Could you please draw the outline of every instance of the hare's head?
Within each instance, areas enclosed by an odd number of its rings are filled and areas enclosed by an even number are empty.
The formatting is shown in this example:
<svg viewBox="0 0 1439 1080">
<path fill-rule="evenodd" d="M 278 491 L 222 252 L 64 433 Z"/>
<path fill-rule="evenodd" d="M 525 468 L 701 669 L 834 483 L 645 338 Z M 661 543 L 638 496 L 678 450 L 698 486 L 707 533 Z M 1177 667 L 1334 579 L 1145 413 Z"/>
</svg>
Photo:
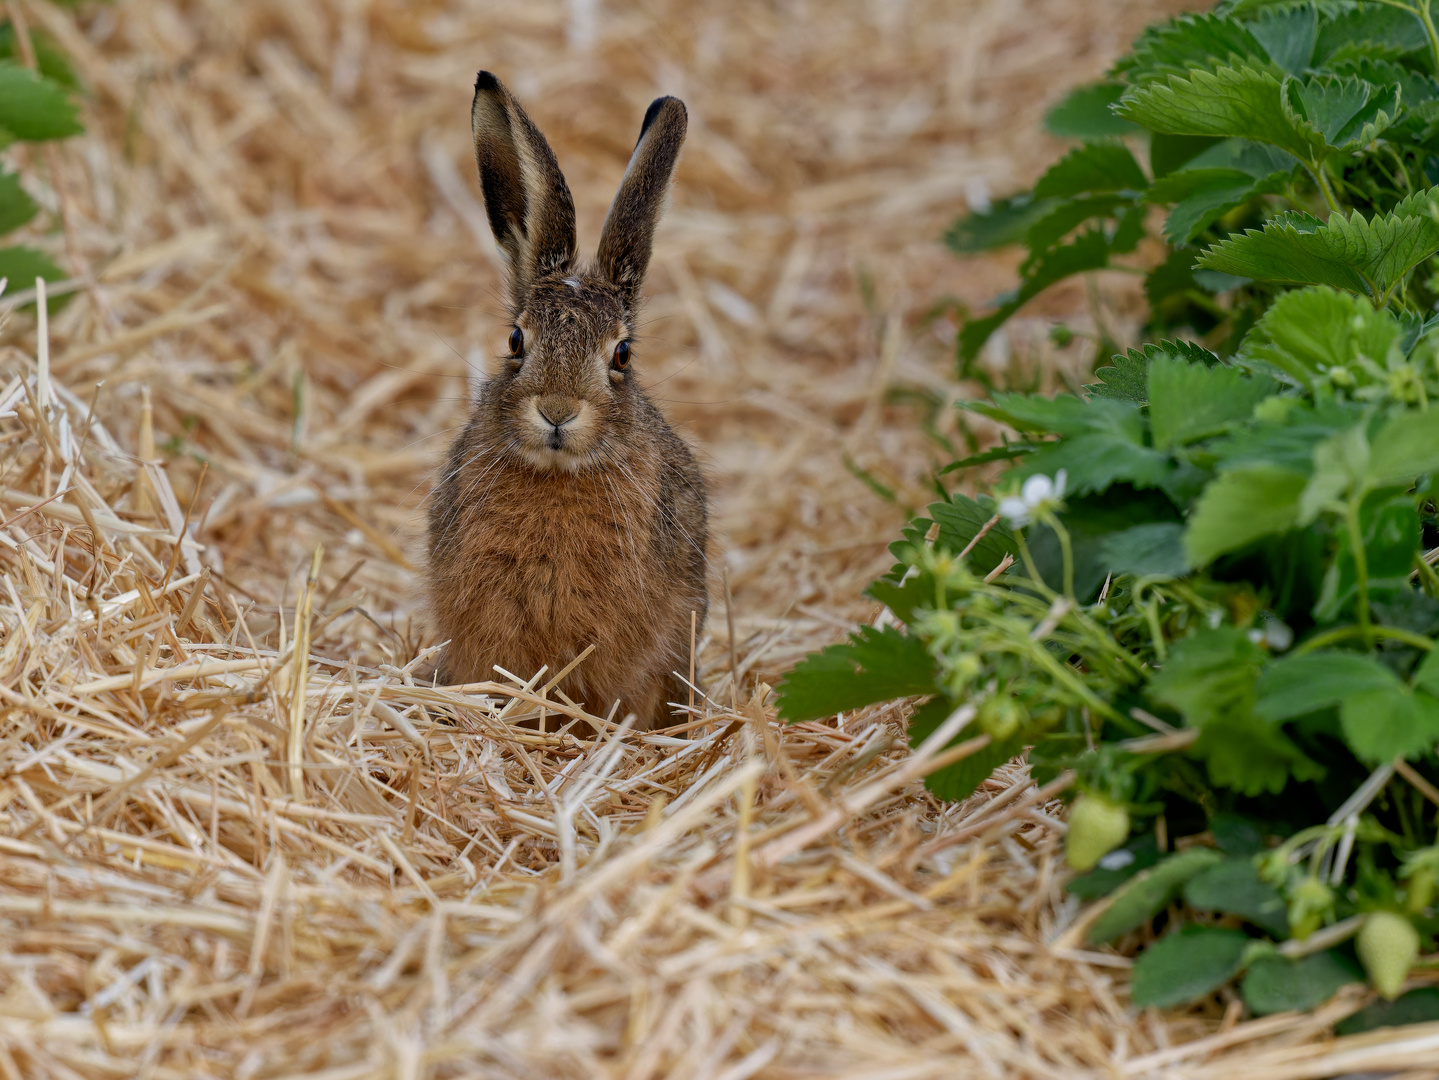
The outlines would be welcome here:
<svg viewBox="0 0 1439 1080">
<path fill-rule="evenodd" d="M 549 145 L 506 87 L 491 73 L 479 73 L 471 116 L 479 175 L 490 225 L 509 266 L 510 331 L 507 357 L 485 385 L 477 403 L 475 418 L 490 445 L 514 452 L 540 471 L 579 471 L 629 447 L 653 423 L 652 412 L 635 379 L 631 358 L 635 308 L 650 257 L 654 232 L 687 125 L 686 109 L 676 97 L 659 98 L 647 110 L 635 150 L 603 227 L 596 258 L 586 266 L 576 262 L 575 205 Z"/>
</svg>

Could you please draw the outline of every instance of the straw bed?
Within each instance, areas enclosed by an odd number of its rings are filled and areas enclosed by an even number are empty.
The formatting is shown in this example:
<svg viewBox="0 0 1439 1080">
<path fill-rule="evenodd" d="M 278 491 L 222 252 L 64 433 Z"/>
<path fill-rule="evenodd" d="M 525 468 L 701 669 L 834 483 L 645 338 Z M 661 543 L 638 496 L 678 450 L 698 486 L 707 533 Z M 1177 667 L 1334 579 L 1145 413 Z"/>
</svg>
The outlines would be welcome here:
<svg viewBox="0 0 1439 1080">
<path fill-rule="evenodd" d="M 5 6 L 62 44 L 89 90 L 86 134 L 48 155 L 11 151 L 55 229 L 26 238 L 69 262 L 71 303 L 41 327 L 24 283 L 9 283 L 0 347 L 0 1078 L 650 1078 L 1225 1077 L 1289 1080 L 1373 1069 L 1436 1077 L 1439 1024 L 1334 1041 L 1329 1026 L 1369 1000 L 1353 987 L 1313 1015 L 1246 1020 L 1233 1000 L 1162 1016 L 1129 1008 L 1125 956 L 1083 948 L 1063 881 L 1060 783 L 1036 790 L 1021 763 L 1008 764 L 960 806 L 939 804 L 921 788 L 924 773 L 983 745 L 906 747 L 904 703 L 789 727 L 776 723 L 771 686 L 798 657 L 879 614 L 862 595 L 908 511 L 930 498 L 926 475 L 956 428 L 951 316 L 925 316 L 947 294 L 976 307 L 1011 280 L 1009 257 L 954 261 L 934 239 L 964 205 L 1029 183 L 1053 152 L 1037 120 L 1066 86 L 1096 76 L 1141 26 L 1176 5 L 1158 0 L 1085 5 L 1066 0 L 685 5 L 677 0 L 457 3 L 124 0 L 73 15 L 35 0 Z M 507 333 L 496 255 L 472 176 L 466 114 L 475 69 L 505 76 L 550 138 L 577 198 L 581 236 L 593 244 L 647 102 L 662 91 L 686 98 L 693 121 L 670 212 L 661 226 L 636 366 L 706 460 L 715 495 L 713 619 L 698 645 L 696 704 L 672 729 L 642 734 L 554 694 L 559 671 L 521 672 L 462 687 L 431 687 L 420 676 L 438 644 L 423 619 L 421 538 L 429 476 L 464 416 L 468 385 Z M 1000 338 L 986 359 L 1061 388 L 1082 356 L 1046 344 L 1048 319 L 1132 334 L 1141 310 L 1133 281 L 1057 292 Z"/>
</svg>

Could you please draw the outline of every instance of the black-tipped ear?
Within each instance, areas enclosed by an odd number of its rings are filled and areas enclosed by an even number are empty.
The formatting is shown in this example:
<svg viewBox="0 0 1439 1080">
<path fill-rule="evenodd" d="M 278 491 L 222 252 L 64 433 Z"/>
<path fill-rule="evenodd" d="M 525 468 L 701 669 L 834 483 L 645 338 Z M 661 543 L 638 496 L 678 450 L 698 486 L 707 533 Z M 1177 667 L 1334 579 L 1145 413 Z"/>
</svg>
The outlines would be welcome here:
<svg viewBox="0 0 1439 1080">
<path fill-rule="evenodd" d="M 488 71 L 477 74 L 472 112 L 472 126 L 478 170 L 489 221 L 497 243 L 509 261 L 511 301 L 517 309 L 523 306 L 533 280 L 547 273 L 569 269 L 575 254 L 575 213 L 573 199 L 546 140 L 500 80 Z"/>
<path fill-rule="evenodd" d="M 646 112 L 639 137 L 620 187 L 604 224 L 597 257 L 601 271 L 622 290 L 630 304 L 637 298 L 651 255 L 654 232 L 687 128 L 687 114 L 684 104 L 675 97 L 663 97 L 654 101 Z"/>
</svg>

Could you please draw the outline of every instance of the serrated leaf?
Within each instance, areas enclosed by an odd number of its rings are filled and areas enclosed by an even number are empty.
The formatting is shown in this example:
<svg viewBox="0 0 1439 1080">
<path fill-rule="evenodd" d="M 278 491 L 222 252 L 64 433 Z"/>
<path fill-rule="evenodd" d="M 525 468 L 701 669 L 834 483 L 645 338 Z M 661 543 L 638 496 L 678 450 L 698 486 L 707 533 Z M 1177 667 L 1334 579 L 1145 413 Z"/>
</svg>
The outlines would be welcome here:
<svg viewBox="0 0 1439 1080">
<path fill-rule="evenodd" d="M 1381 4 L 1362 4 L 1322 20 L 1312 59 L 1317 64 L 1336 58 L 1341 51 L 1350 56 L 1370 54 L 1394 58 L 1410 53 L 1427 52 L 1429 48 L 1423 25 L 1412 12 Z"/>
<path fill-rule="evenodd" d="M 1139 873 L 1115 893 L 1109 905 L 1092 924 L 1087 934 L 1087 941 L 1094 945 L 1107 943 L 1145 924 L 1168 904 L 1191 878 L 1219 863 L 1225 857 L 1209 848 L 1192 848 L 1167 857 L 1150 869 Z"/>
<path fill-rule="evenodd" d="M 1377 431 L 1370 442 L 1367 475 L 1368 481 L 1376 487 L 1410 483 L 1422 474 L 1439 471 L 1439 423 L 1426 413 L 1407 412 L 1391 418 Z"/>
<path fill-rule="evenodd" d="M 1096 219 L 1113 219 L 1123 211 L 1136 205 L 1134 197 L 1130 195 L 1110 194 L 1100 194 L 1092 196 L 1049 202 L 1050 210 L 1031 225 L 1023 239 L 1031 254 L 1021 266 L 1021 274 L 1025 272 L 1057 244 L 1081 225 Z"/>
<path fill-rule="evenodd" d="M 33 287 L 36 278 L 43 278 L 47 283 L 65 280 L 67 274 L 43 252 L 24 246 L 14 246 L 0 249 L 0 278 L 7 278 L 10 284 L 7 291 L 16 291 Z M 47 306 L 52 315 L 72 298 L 73 294 L 50 298 Z"/>
<path fill-rule="evenodd" d="M 1052 210 L 1052 204 L 1044 201 L 1035 201 L 1029 192 L 1013 197 L 994 201 L 988 209 L 971 213 L 957 220 L 945 234 L 944 241 L 951 250 L 958 254 L 970 254 L 1021 243 L 1026 233 L 1033 224 Z"/>
<path fill-rule="evenodd" d="M 1260 823 L 1239 813 L 1223 811 L 1214 815 L 1209 822 L 1210 830 L 1219 849 L 1229 855 L 1248 857 L 1265 850 L 1265 829 Z"/>
<path fill-rule="evenodd" d="M 1067 199 L 1079 195 L 1130 190 L 1139 191 L 1148 186 L 1148 181 L 1130 151 L 1123 143 L 1093 143 L 1073 150 L 1047 170 L 1036 184 L 1033 192 L 1035 199 Z"/>
<path fill-rule="evenodd" d="M 1322 287 L 1290 291 L 1276 298 L 1259 322 L 1246 345 L 1246 354 L 1274 365 L 1304 387 L 1313 390 L 1315 376 L 1328 372 L 1331 368 L 1350 364 L 1361 355 L 1380 362 L 1404 330 L 1387 311 L 1377 311 L 1366 298 Z"/>
<path fill-rule="evenodd" d="M 1103 491 L 1116 482 L 1127 482 L 1138 488 L 1159 487 L 1173 471 L 1174 465 L 1169 456 L 1122 434 L 1098 431 L 1043 444 L 1034 453 L 1023 457 L 1009 475 L 1018 478 L 1039 474 L 1053 476 L 1061 469 L 1066 469 L 1068 490 L 1075 496 Z"/>
<path fill-rule="evenodd" d="M 1363 974 L 1353 963 L 1334 950 L 1327 950 L 1296 960 L 1276 955 L 1261 957 L 1250 966 L 1241 984 L 1241 992 L 1246 1003 L 1255 1015 L 1262 1016 L 1281 1012 L 1310 1010 L 1332 997 L 1342 986 L 1363 981 Z"/>
<path fill-rule="evenodd" d="M 1432 750 L 1439 741 L 1439 701 L 1423 690 L 1411 693 L 1401 686 L 1361 691 L 1345 699 L 1340 708 L 1340 722 L 1347 744 L 1359 759 L 1375 765 L 1399 757 L 1414 758 Z"/>
<path fill-rule="evenodd" d="M 0 173 L 0 233 L 7 233 L 31 221 L 38 211 L 38 206 L 25 190 L 20 186 L 18 173 Z"/>
<path fill-rule="evenodd" d="M 1016 736 L 988 746 L 974 754 L 926 776 L 925 787 L 938 798 L 948 801 L 959 801 L 966 798 L 998 768 L 1023 751 L 1024 739 Z M 948 698 L 939 697 L 917 710 L 908 722 L 909 745 L 916 748 L 951 714 L 955 706 Z M 975 736 L 975 731 L 967 730 L 956 736 L 951 745 Z"/>
<path fill-rule="evenodd" d="M 1151 679 L 1148 693 L 1153 700 L 1174 708 L 1184 716 L 1187 726 L 1202 727 L 1217 719 L 1230 716 L 1247 717 L 1252 713 L 1256 684 L 1264 654 L 1242 631 L 1230 625 L 1200 631 L 1176 642 L 1163 666 Z"/>
<path fill-rule="evenodd" d="M 1147 361 L 1143 355 L 1132 349 L 1126 354 L 1113 355 L 1111 365 L 1095 369 L 1095 375 L 1101 381 L 1084 387 L 1093 397 L 1125 401 L 1143 405 L 1147 400 Z"/>
<path fill-rule="evenodd" d="M 1288 531 L 1297 521 L 1301 496 L 1307 481 L 1305 474 L 1281 467 L 1260 465 L 1234 469 L 1222 473 L 1208 484 L 1191 513 L 1185 537 L 1186 552 L 1191 566 L 1203 567 L 1222 554 L 1240 549 L 1265 536 Z"/>
<path fill-rule="evenodd" d="M 49 34 L 35 27 L 30 27 L 29 33 L 39 72 L 44 76 L 71 89 L 78 89 L 79 83 L 66 55 Z M 14 27 L 9 23 L 0 24 L 0 60 L 24 61 L 15 48 Z"/>
<path fill-rule="evenodd" d="M 1164 177 L 1196 160 L 1206 152 L 1225 141 L 1216 137 L 1180 135 L 1157 132 L 1150 132 L 1149 162 L 1151 175 L 1156 179 Z"/>
<path fill-rule="evenodd" d="M 1050 110 L 1045 119 L 1045 127 L 1053 135 L 1063 138 L 1074 138 L 1091 141 L 1120 137 L 1138 132 L 1137 126 L 1116 116 L 1111 109 L 1126 89 L 1121 83 L 1101 82 L 1073 89 L 1061 102 Z"/>
<path fill-rule="evenodd" d="M 1185 77 L 1171 75 L 1165 80 L 1127 91 L 1116 108 L 1117 114 L 1156 132 L 1225 138 L 1242 137 L 1270 144 L 1308 161 L 1321 146 L 1311 133 L 1299 131 L 1283 105 L 1281 81 L 1268 71 L 1245 68 L 1222 67 L 1212 72 L 1197 70 Z"/>
<path fill-rule="evenodd" d="M 1269 665 L 1258 681 L 1255 715 L 1268 722 L 1278 723 L 1326 708 L 1336 707 L 1347 697 L 1363 691 L 1400 688 L 1400 680 L 1391 670 L 1367 654 L 1327 650 L 1278 659 Z"/>
<path fill-rule="evenodd" d="M 65 87 L 11 61 L 0 61 L 0 128 L 20 139 L 32 141 L 62 138 L 81 133 L 83 128 L 79 121 L 77 108 L 71 101 Z"/>
<path fill-rule="evenodd" d="M 1390 126 L 1399 115 L 1400 91 L 1398 84 L 1375 86 L 1360 78 L 1323 75 L 1303 81 L 1291 78 L 1285 81 L 1282 105 L 1297 129 L 1329 149 L 1350 150 L 1369 143 Z"/>
<path fill-rule="evenodd" d="M 1105 538 L 1102 548 L 1103 558 L 1112 572 L 1141 576 L 1180 577 L 1188 570 L 1183 547 L 1183 525 L 1177 522 L 1157 522 L 1137 526 L 1112 534 Z"/>
<path fill-rule="evenodd" d="M 1317 40 L 1318 22 L 1315 6 L 1304 4 L 1268 10 L 1247 25 L 1249 32 L 1259 43 L 1278 67 L 1293 75 L 1301 75 L 1309 66 Z"/>
<path fill-rule="evenodd" d="M 1245 61 L 1255 68 L 1269 64 L 1269 53 L 1244 25 L 1232 19 L 1216 14 L 1187 14 L 1147 27 L 1136 41 L 1130 54 L 1116 62 L 1113 70 L 1132 84 L 1143 85 L 1171 74 L 1184 75 L 1195 69 L 1226 65 L 1236 66 Z"/>
<path fill-rule="evenodd" d="M 1292 173 L 1299 162 L 1293 154 L 1270 145 L 1245 138 L 1230 138 L 1217 141 L 1188 162 L 1186 168 L 1194 170 L 1227 169 L 1243 172 L 1256 180 L 1277 172 Z"/>
<path fill-rule="evenodd" d="M 940 470 L 941 475 L 998 461 L 1011 461 L 1034 451 L 1038 444 L 1023 442 L 1003 443 L 1005 444 L 954 461 Z"/>
<path fill-rule="evenodd" d="M 1161 449 L 1183 445 L 1221 433 L 1237 421 L 1248 419 L 1257 404 L 1273 393 L 1276 387 L 1272 380 L 1262 377 L 1249 377 L 1236 368 L 1223 365 L 1213 366 L 1162 356 L 1150 361 L 1148 372 L 1149 419 L 1154 445 Z"/>
<path fill-rule="evenodd" d="M 1025 304 L 1051 285 L 1075 274 L 1108 266 L 1110 243 L 1100 230 L 1092 230 L 1080 234 L 1075 240 L 1048 251 L 1030 263 L 1018 290 L 993 313 L 985 318 L 968 322 L 959 335 L 959 351 L 962 358 L 973 359 L 994 331 Z"/>
<path fill-rule="evenodd" d="M 1164 227 L 1165 234 L 1174 244 L 1185 244 L 1194 239 L 1224 214 L 1260 195 L 1282 192 L 1289 179 L 1289 172 L 1275 172 L 1257 179 L 1238 169 L 1184 169 L 1155 182 L 1147 196 L 1151 202 L 1174 205 Z"/>
<path fill-rule="evenodd" d="M 1350 58 L 1328 66 L 1338 75 L 1360 78 L 1372 84 L 1395 84 L 1400 87 L 1402 104 L 1406 113 L 1415 106 L 1439 96 L 1439 82 L 1429 75 L 1393 61 L 1376 57 L 1363 56 Z"/>
<path fill-rule="evenodd" d="M 1439 987 L 1430 986 L 1409 991 L 1392 1002 L 1377 1001 L 1336 1025 L 1335 1033 L 1343 1037 L 1383 1028 L 1439 1021 Z"/>
<path fill-rule="evenodd" d="M 1072 436 L 1095 433 L 1111 433 L 1138 443 L 1143 439 L 1143 422 L 1138 409 L 1128 404 L 1111 401 L 1085 401 L 1072 395 L 1058 394 L 1053 396 L 998 392 L 989 401 L 961 402 L 959 407 L 1007 424 L 1021 431 Z"/>
<path fill-rule="evenodd" d="M 1193 878 L 1184 887 L 1184 900 L 1199 911 L 1220 912 L 1240 916 L 1275 937 L 1282 938 L 1288 935 L 1287 903 L 1274 886 L 1262 880 L 1253 861 L 1247 858 L 1229 858 Z"/>
<path fill-rule="evenodd" d="M 1329 286 L 1368 296 L 1381 304 L 1411 268 L 1439 251 L 1439 189 L 1431 189 L 1401 201 L 1391 213 L 1367 219 L 1357 210 L 1347 217 L 1336 212 L 1321 226 L 1310 215 L 1282 214 L 1266 223 L 1262 230 L 1251 229 L 1211 246 L 1197 261 L 1201 267 L 1255 279 Z"/>
<path fill-rule="evenodd" d="M 956 555 L 966 547 L 995 514 L 995 502 L 987 496 L 979 501 L 957 492 L 948 503 L 933 503 L 926 509 L 931 519 L 939 524 L 940 530 L 935 542 L 937 547 L 943 548 Z M 1016 538 L 1008 524 L 1002 520 L 990 527 L 983 538 L 973 548 L 968 556 L 970 568 L 978 574 L 986 574 L 1002 561 L 1005 555 L 1016 550 Z"/>
<path fill-rule="evenodd" d="M 1416 688 L 1424 690 L 1439 698 L 1439 649 L 1432 649 L 1424 655 L 1423 659 L 1414 671 L 1412 678 L 1413 684 Z"/>
<path fill-rule="evenodd" d="M 1232 789 L 1249 798 L 1280 794 L 1291 781 L 1305 782 L 1322 778 L 1326 770 L 1306 755 L 1280 728 L 1269 726 L 1248 715 L 1231 714 L 1218 718 L 1206 725 L 1190 753 L 1204 760 L 1211 785 Z"/>
<path fill-rule="evenodd" d="M 922 642 L 891 627 L 880 630 L 864 626 L 845 643 L 831 646 L 807 657 L 792 669 L 778 686 L 781 717 L 789 722 L 817 719 L 878 702 L 936 691 L 933 661 Z"/>
</svg>

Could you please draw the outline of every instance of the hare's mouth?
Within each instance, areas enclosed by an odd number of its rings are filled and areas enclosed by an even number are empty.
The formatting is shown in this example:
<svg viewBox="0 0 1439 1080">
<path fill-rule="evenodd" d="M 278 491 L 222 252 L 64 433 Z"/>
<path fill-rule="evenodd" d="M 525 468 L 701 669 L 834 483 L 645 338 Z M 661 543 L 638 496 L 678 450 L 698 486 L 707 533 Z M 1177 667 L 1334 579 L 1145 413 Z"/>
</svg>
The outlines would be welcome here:
<svg viewBox="0 0 1439 1080">
<path fill-rule="evenodd" d="M 594 410 L 588 402 L 573 399 L 560 401 L 550 398 L 534 398 L 528 404 L 524 437 L 524 454 L 533 466 L 540 471 L 576 472 L 591 462 L 594 456 Z"/>
</svg>

